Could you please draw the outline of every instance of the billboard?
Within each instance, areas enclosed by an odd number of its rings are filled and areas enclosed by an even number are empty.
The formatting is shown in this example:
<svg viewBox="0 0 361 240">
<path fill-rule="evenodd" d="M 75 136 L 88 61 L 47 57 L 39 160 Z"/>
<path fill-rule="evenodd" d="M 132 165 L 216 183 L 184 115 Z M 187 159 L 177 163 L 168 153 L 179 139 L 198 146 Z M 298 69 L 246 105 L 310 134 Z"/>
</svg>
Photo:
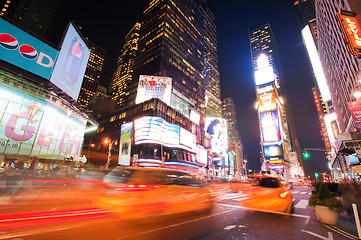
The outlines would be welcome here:
<svg viewBox="0 0 361 240">
<path fill-rule="evenodd" d="M 261 131 L 262 129 L 263 142 L 273 142 L 280 141 L 281 139 L 280 125 L 278 116 L 277 111 L 268 111 L 270 112 L 266 112 L 260 113 Z"/>
<path fill-rule="evenodd" d="M 264 155 L 266 159 L 278 159 L 283 158 L 283 149 L 282 142 L 277 142 L 279 143 L 271 144 L 265 144 L 263 145 L 263 149 Z"/>
<path fill-rule="evenodd" d="M 337 119 L 336 114 L 334 111 L 333 113 L 332 113 L 325 115 L 324 116 L 324 122 L 326 126 L 327 131 L 329 138 L 329 140 L 331 143 L 335 143 L 339 135 L 340 131 L 338 127 Z"/>
<path fill-rule="evenodd" d="M 172 78 L 166 77 L 152 76 L 140 75 L 139 79 L 137 95 L 136 100 L 136 104 L 143 102 L 152 98 L 157 98 L 161 100 L 167 104 L 167 105 L 171 105 L 172 82 Z M 186 116 L 189 117 L 189 113 L 186 113 Z M 186 109 L 184 109 L 185 113 Z"/>
<path fill-rule="evenodd" d="M 0 18 L 0 59 L 26 70 L 37 75 L 46 79 L 49 79 L 53 70 L 56 59 L 58 54 L 57 50 L 42 42 L 36 38 L 23 31 L 11 24 Z"/>
<path fill-rule="evenodd" d="M 169 123 L 162 118 L 150 116 L 146 116 L 135 120 L 134 123 L 134 141 L 135 145 L 147 143 L 152 143 L 161 144 L 170 147 L 176 146 L 180 146 L 180 141 L 179 137 L 180 131 L 180 127 L 177 125 Z"/>
<path fill-rule="evenodd" d="M 172 94 L 171 97 L 171 102 L 170 106 L 181 113 L 188 118 L 189 118 L 190 113 L 189 112 L 189 107 L 188 103 L 177 96 L 178 95 Z"/>
<path fill-rule="evenodd" d="M 348 102 L 347 104 L 351 114 L 356 130 L 356 132 L 361 132 L 361 99 L 360 101 Z"/>
<path fill-rule="evenodd" d="M 77 100 L 79 93 L 83 80 L 84 75 L 90 54 L 90 51 L 80 35 L 72 23 L 69 23 L 68 28 L 62 43 L 61 49 L 52 74 L 50 80 L 54 84 L 73 99 Z"/>
<path fill-rule="evenodd" d="M 48 102 L 43 99 L 23 91 L 16 90 L 0 84 L 0 154 L 27 156 L 33 156 L 45 158 L 62 157 L 68 157 L 80 154 L 81 147 L 86 125 L 86 121 L 64 106 L 59 102 Z"/>
<path fill-rule="evenodd" d="M 356 18 L 356 14 L 352 12 L 344 11 L 342 11 L 337 14 L 339 22 L 340 22 L 341 28 L 344 35 L 351 54 L 360 57 L 361 55 L 361 29 Z"/>
<path fill-rule="evenodd" d="M 255 79 L 256 86 L 262 85 L 273 82 L 275 80 L 275 76 L 272 65 L 270 66 L 268 58 L 265 54 L 260 54 L 257 59 L 256 61 L 257 65 L 257 70 L 254 71 Z"/>
<path fill-rule="evenodd" d="M 211 144 L 211 149 L 213 153 L 222 154 L 226 154 L 226 151 L 228 147 L 227 127 L 227 123 L 225 119 L 221 118 L 218 118 L 210 117 L 205 119 L 205 129 L 206 137 L 211 139 L 210 140 Z"/>
<path fill-rule="evenodd" d="M 133 123 L 131 122 L 127 123 L 123 124 L 122 123 L 121 128 L 120 145 L 118 163 L 120 165 L 129 166 L 130 164 L 131 144 L 132 131 Z"/>
<path fill-rule="evenodd" d="M 257 95 L 259 110 L 259 112 L 263 112 L 268 111 L 275 110 L 277 106 L 276 102 L 276 98 L 275 93 L 273 90 L 272 92 L 264 93 L 260 95 Z"/>
</svg>

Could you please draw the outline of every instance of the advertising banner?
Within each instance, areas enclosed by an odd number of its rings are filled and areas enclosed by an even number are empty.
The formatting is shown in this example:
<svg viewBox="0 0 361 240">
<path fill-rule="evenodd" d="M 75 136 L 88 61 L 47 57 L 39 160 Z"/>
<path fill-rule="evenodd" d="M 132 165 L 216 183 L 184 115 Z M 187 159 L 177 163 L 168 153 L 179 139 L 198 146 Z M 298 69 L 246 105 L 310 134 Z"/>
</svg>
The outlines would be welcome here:
<svg viewBox="0 0 361 240">
<path fill-rule="evenodd" d="M 134 120 L 134 142 L 137 146 L 138 144 L 151 143 L 162 144 L 169 147 L 180 146 L 180 127 L 177 125 L 169 123 L 163 119 L 158 117 L 148 116 L 144 117 Z"/>
<path fill-rule="evenodd" d="M 356 132 L 361 132 L 361 99 L 360 101 L 348 102 L 347 104 L 351 114 L 356 130 Z"/>
<path fill-rule="evenodd" d="M 283 149 L 282 142 L 280 142 L 278 143 L 266 145 L 263 145 L 264 155 L 266 159 L 270 159 L 275 158 L 280 159 L 278 158 L 283 158 Z"/>
<path fill-rule="evenodd" d="M 167 105 L 171 105 L 172 82 L 172 78 L 166 77 L 152 76 L 140 75 L 136 100 L 136 104 L 143 102 L 152 98 L 157 98 L 161 100 L 167 104 Z M 190 113 L 187 113 L 187 118 L 189 114 Z M 183 110 L 186 111 L 186 109 Z"/>
<path fill-rule="evenodd" d="M 86 121 L 76 116 L 75 113 L 61 106 L 61 103 L 49 102 L 29 94 L 27 92 L 19 91 L 0 84 L 0 154 L 28 156 L 34 156 L 46 158 L 55 157 L 67 157 L 79 155 L 82 143 L 86 125 Z"/>
<path fill-rule="evenodd" d="M 260 113 L 261 131 L 262 129 L 263 142 L 276 142 L 281 140 L 280 126 L 277 111 L 269 111 L 271 112 L 266 112 Z"/>
<path fill-rule="evenodd" d="M 83 81 L 84 75 L 90 54 L 90 50 L 88 48 L 80 35 L 72 24 L 70 23 L 61 47 L 61 49 L 52 74 L 50 81 L 58 87 L 68 95 L 75 100 L 77 100 L 81 86 Z"/>
<path fill-rule="evenodd" d="M 121 130 L 120 145 L 118 163 L 119 165 L 128 166 L 130 165 L 131 144 L 132 130 L 133 124 L 134 123 L 130 122 L 121 125 Z"/>
<path fill-rule="evenodd" d="M 342 11 L 337 14 L 341 27 L 343 33 L 350 49 L 351 54 L 358 56 L 361 56 L 361 29 L 356 18 L 356 14 L 352 12 L 344 11 Z"/>
<path fill-rule="evenodd" d="M 37 75 L 46 79 L 49 79 L 53 70 L 54 64 L 56 60 L 58 54 L 57 50 L 42 42 L 36 38 L 23 31 L 11 24 L 0 18 L 0 59 L 26 70 Z"/>
<path fill-rule="evenodd" d="M 217 118 L 211 117 L 205 119 L 205 127 L 206 137 L 210 138 L 211 144 L 211 148 L 213 153 L 222 154 L 226 154 L 226 153 L 228 146 L 227 128 L 227 124 L 226 120 L 222 118 Z"/>
<path fill-rule="evenodd" d="M 272 92 L 264 93 L 260 95 L 257 95 L 257 97 L 259 105 L 259 112 L 263 112 L 268 111 L 275 110 L 277 105 L 276 102 L 276 98 L 275 93 L 273 90 Z"/>
</svg>

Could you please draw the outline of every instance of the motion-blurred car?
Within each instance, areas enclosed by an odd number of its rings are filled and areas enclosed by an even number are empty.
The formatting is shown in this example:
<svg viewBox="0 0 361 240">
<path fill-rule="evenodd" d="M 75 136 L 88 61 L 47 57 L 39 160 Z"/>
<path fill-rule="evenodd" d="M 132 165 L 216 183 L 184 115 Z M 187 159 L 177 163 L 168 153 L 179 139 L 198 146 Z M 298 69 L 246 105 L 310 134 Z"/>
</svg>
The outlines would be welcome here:
<svg viewBox="0 0 361 240">
<path fill-rule="evenodd" d="M 278 177 L 265 175 L 261 175 L 254 179 L 255 184 L 251 187 L 243 191 L 240 191 L 240 194 L 244 195 L 244 199 L 240 201 L 240 205 L 247 208 L 264 211 L 278 212 L 282 212 L 289 213 L 293 212 L 293 200 L 292 196 L 291 189 L 285 185 L 281 184 L 281 179 Z"/>
<path fill-rule="evenodd" d="M 104 178 L 104 182 L 106 186 L 106 195 L 95 200 L 94 202 L 95 206 L 107 209 L 122 217 L 131 219 L 174 214 L 189 212 L 200 212 L 209 213 L 213 207 L 214 203 L 213 197 L 208 189 L 191 175 L 185 172 L 175 170 L 159 168 L 131 167 L 116 167 L 107 174 Z"/>
</svg>

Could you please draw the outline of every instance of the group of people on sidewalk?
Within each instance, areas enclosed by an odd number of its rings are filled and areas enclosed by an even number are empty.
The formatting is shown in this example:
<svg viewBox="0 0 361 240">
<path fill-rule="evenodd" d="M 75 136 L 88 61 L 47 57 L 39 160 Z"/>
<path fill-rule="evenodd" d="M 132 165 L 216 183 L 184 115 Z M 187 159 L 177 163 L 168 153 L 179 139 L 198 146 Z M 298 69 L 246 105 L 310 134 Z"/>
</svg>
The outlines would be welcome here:
<svg viewBox="0 0 361 240">
<path fill-rule="evenodd" d="M 344 180 L 338 184 L 337 194 L 342 200 L 346 214 L 351 217 L 353 216 L 353 209 L 352 204 L 356 204 L 358 211 L 360 217 L 361 197 L 361 183 L 354 181 L 350 181 Z"/>
</svg>

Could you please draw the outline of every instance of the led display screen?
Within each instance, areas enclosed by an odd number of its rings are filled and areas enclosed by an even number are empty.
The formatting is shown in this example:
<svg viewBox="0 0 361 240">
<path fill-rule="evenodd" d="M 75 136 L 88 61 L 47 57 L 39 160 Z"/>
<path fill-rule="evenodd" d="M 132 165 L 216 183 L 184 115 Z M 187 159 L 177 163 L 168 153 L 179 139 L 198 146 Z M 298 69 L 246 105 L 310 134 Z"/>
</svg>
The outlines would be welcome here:
<svg viewBox="0 0 361 240">
<path fill-rule="evenodd" d="M 276 102 L 275 92 L 274 91 L 270 92 L 264 93 L 260 95 L 257 95 L 259 110 L 259 112 L 263 112 L 268 111 L 275 110 L 277 105 Z"/>
<path fill-rule="evenodd" d="M 197 148 L 199 149 L 199 151 L 197 157 L 197 162 L 198 162 L 204 165 L 207 165 L 208 154 L 206 149 L 202 147 Z"/>
<path fill-rule="evenodd" d="M 157 117 L 148 116 L 144 117 L 134 120 L 134 141 L 136 145 L 146 143 L 153 143 L 162 144 L 169 147 L 176 146 L 180 145 L 179 133 L 180 135 L 180 127 L 177 125 L 169 123 L 161 118 Z"/>
<path fill-rule="evenodd" d="M 185 116 L 189 118 L 189 107 L 188 103 L 187 103 L 183 100 L 174 94 L 172 94 L 171 101 L 171 102 L 170 106 L 176 110 L 181 113 Z"/>
<path fill-rule="evenodd" d="M 267 145 L 263 145 L 264 155 L 266 159 L 277 158 L 283 158 L 283 147 L 281 142 L 279 142 L 279 143 Z"/>
<path fill-rule="evenodd" d="M 347 42 L 350 49 L 351 54 L 358 56 L 361 56 L 361 29 L 356 18 L 356 14 L 352 12 L 344 11 L 342 11 L 337 14 L 338 16 L 339 21 L 341 25 L 341 28 L 343 32 Z"/>
<path fill-rule="evenodd" d="M 189 148 L 191 150 L 195 152 L 197 151 L 196 148 L 196 135 L 182 128 L 180 128 L 180 144 L 185 146 Z"/>
<path fill-rule="evenodd" d="M 226 120 L 222 118 L 217 118 L 211 117 L 205 119 L 205 129 L 206 137 L 210 139 L 212 152 L 214 153 L 221 154 L 226 153 L 228 145 L 227 130 L 227 124 Z"/>
<path fill-rule="evenodd" d="M 356 153 L 346 156 L 346 158 L 348 165 L 355 165 L 360 163 L 359 159 Z"/>
<path fill-rule="evenodd" d="M 134 123 L 130 122 L 121 125 L 121 134 L 120 139 L 118 164 L 121 165 L 129 166 L 130 164 L 131 144 L 132 130 L 133 124 Z"/>
<path fill-rule="evenodd" d="M 72 98 L 77 100 L 82 83 L 84 75 L 90 54 L 90 51 L 80 35 L 72 24 L 70 23 L 67 30 L 66 34 L 62 43 L 61 49 L 52 74 L 50 81 L 58 87 L 64 92 Z"/>
<path fill-rule="evenodd" d="M 273 82 L 275 79 L 274 70 L 273 72 L 273 67 L 270 66 L 265 68 L 257 70 L 254 73 L 255 77 L 256 85 L 257 86 Z"/>
<path fill-rule="evenodd" d="M 0 18 L 0 59 L 33 73 L 46 79 L 49 79 L 53 70 L 54 64 L 58 55 L 58 51 L 25 32 L 19 29 L 13 25 Z"/>
<path fill-rule="evenodd" d="M 22 91 L 16 90 L 0 84 L 0 154 L 27 156 L 35 156 L 44 158 L 53 157 L 67 157 L 79 155 L 85 129 L 86 121 L 58 102 L 50 102 Z"/>
<path fill-rule="evenodd" d="M 269 111 L 271 112 L 266 112 L 260 113 L 260 118 L 262 133 L 263 138 L 263 142 L 273 142 L 280 141 L 281 139 L 280 125 L 278 116 L 277 111 Z"/>
<path fill-rule="evenodd" d="M 136 104 L 143 102 L 152 98 L 157 98 L 161 100 L 167 104 L 167 105 L 171 105 L 172 82 L 172 78 L 166 77 L 152 76 L 140 75 L 136 100 Z M 188 117 L 189 113 L 186 116 Z M 186 111 L 186 109 L 183 110 Z"/>
</svg>

